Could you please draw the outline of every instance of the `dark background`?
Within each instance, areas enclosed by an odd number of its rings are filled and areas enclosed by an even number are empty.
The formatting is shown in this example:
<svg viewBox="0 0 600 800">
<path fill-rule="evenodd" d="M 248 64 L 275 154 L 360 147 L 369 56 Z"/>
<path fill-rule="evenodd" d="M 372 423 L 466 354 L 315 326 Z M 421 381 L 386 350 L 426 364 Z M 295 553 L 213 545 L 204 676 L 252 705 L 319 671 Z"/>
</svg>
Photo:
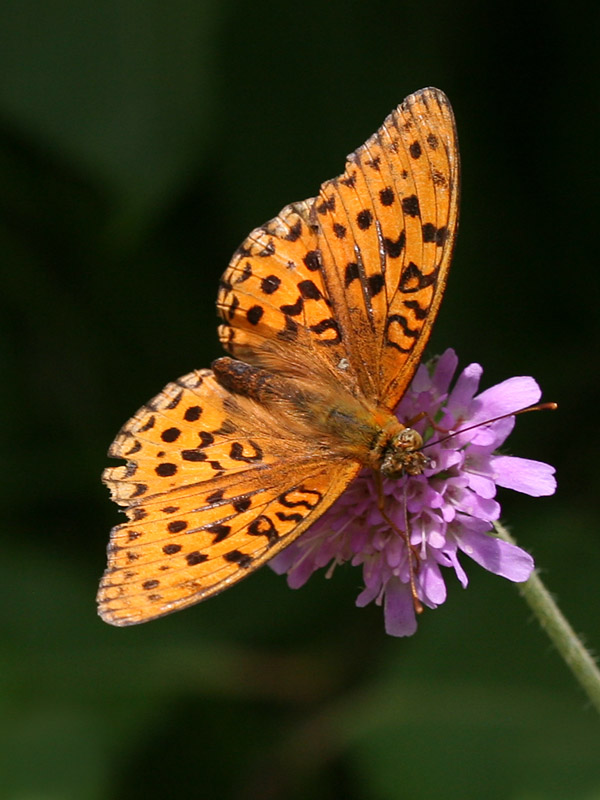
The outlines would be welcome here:
<svg viewBox="0 0 600 800">
<path fill-rule="evenodd" d="M 456 109 L 463 164 L 461 230 L 451 278 L 429 353 L 455 346 L 463 364 L 477 360 L 485 366 L 484 387 L 512 375 L 533 374 L 561 410 L 520 418 L 510 452 L 556 464 L 560 488 L 554 497 L 537 500 L 502 492 L 504 518 L 521 544 L 534 554 L 548 585 L 591 648 L 599 648 L 598 428 L 600 95 L 597 53 L 599 20 L 572 3 L 450 2 L 281 3 L 196 0 L 83 2 L 4 0 L 0 14 L 0 185 L 2 437 L 2 667 L 0 753 L 1 797 L 52 800 L 132 800 L 164 797 L 368 799 L 425 798 L 593 798 L 600 792 L 597 718 L 511 584 L 469 563 L 470 587 L 465 593 L 450 574 L 448 603 L 423 617 L 418 634 L 406 641 L 385 637 L 380 608 L 355 609 L 361 574 L 348 566 L 327 582 L 319 574 L 296 593 L 268 569 L 208 603 L 140 628 L 113 629 L 96 618 L 94 598 L 110 527 L 120 519 L 99 479 L 108 446 L 122 423 L 169 380 L 218 356 L 214 302 L 218 278 L 242 238 L 287 203 L 314 195 L 322 181 L 342 172 L 345 155 L 363 142 L 406 94 L 429 84 L 445 89 Z"/>
</svg>

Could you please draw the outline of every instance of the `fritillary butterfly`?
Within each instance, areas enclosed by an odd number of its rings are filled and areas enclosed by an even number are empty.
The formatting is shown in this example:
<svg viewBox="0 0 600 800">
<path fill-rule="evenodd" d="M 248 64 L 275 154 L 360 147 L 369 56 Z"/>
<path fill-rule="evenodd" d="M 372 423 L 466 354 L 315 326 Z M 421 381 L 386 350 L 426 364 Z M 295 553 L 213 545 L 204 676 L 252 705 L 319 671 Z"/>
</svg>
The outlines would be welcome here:
<svg viewBox="0 0 600 800">
<path fill-rule="evenodd" d="M 348 158 L 344 174 L 323 184 L 317 197 L 286 206 L 277 217 L 253 231 L 238 249 L 220 282 L 217 305 L 222 322 L 218 336 L 231 357 L 220 358 L 208 369 L 193 371 L 169 385 L 126 423 L 110 448 L 109 455 L 126 459 L 128 464 L 107 469 L 103 476 L 115 502 L 125 507 L 129 521 L 112 529 L 107 568 L 98 594 L 99 614 L 115 626 L 140 623 L 199 602 L 237 582 L 294 541 L 328 509 L 365 465 L 387 478 L 423 469 L 418 433 L 401 425 L 392 412 L 410 383 L 426 343 L 444 291 L 457 227 L 459 163 L 454 117 L 445 94 L 428 87 L 406 98 L 368 141 Z"/>
</svg>

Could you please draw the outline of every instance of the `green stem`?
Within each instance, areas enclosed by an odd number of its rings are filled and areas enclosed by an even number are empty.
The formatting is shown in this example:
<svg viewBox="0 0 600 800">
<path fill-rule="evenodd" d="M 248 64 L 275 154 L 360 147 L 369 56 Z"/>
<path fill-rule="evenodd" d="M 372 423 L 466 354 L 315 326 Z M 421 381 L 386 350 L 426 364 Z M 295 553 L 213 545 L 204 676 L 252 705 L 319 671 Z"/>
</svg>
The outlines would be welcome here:
<svg viewBox="0 0 600 800">
<path fill-rule="evenodd" d="M 596 663 L 558 607 L 535 571 L 527 581 L 518 585 L 519 592 L 534 612 L 541 626 L 546 632 L 596 709 L 600 712 L 600 672 Z M 495 523 L 496 532 L 503 540 L 512 544 L 517 544 L 506 529 L 500 523 Z"/>
</svg>

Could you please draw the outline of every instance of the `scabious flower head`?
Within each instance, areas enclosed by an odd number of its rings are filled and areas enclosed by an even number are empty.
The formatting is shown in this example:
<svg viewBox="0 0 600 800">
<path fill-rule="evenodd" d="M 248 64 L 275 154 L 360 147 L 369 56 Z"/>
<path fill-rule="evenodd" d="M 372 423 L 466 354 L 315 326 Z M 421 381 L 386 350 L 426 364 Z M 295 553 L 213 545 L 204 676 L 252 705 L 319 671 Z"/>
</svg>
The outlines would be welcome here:
<svg viewBox="0 0 600 800">
<path fill-rule="evenodd" d="M 447 599 L 442 567 L 453 569 L 464 588 L 469 581 L 458 556 L 463 553 L 488 570 L 518 583 L 527 580 L 535 565 L 527 552 L 490 534 L 501 508 L 495 498 L 497 485 L 535 496 L 551 495 L 555 490 L 554 470 L 549 464 L 495 453 L 515 427 L 514 415 L 483 425 L 486 421 L 537 403 L 542 393 L 532 377 L 514 377 L 477 394 L 483 367 L 471 363 L 450 386 L 459 361 L 454 351 L 450 349 L 427 365 L 421 365 L 394 414 L 404 424 L 423 415 L 413 426 L 424 438 L 424 452 L 430 460 L 422 474 L 383 481 L 385 512 L 396 528 L 392 528 L 379 511 L 377 489 L 371 470 L 364 470 L 338 500 L 306 533 L 269 563 L 278 574 L 287 573 L 290 587 L 297 588 L 304 584 L 315 570 L 329 565 L 329 575 L 336 564 L 362 565 L 365 587 L 356 600 L 358 607 L 373 601 L 384 607 L 386 633 L 400 637 L 415 633 L 417 623 L 410 583 L 410 562 L 406 538 L 397 532 L 409 530 L 417 596 L 424 605 L 434 609 Z M 469 427 L 468 431 L 447 438 L 440 431 L 460 430 Z"/>
</svg>

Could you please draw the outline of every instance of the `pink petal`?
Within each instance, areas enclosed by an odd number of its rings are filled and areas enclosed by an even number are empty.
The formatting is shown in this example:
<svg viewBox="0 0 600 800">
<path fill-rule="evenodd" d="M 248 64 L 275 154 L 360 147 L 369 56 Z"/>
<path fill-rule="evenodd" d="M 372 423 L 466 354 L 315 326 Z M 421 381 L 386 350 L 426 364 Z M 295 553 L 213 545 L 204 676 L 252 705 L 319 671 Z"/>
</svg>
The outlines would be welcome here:
<svg viewBox="0 0 600 800">
<path fill-rule="evenodd" d="M 473 419 L 488 419 L 505 414 L 509 414 L 538 402 L 541 396 L 541 391 L 534 378 L 523 376 L 508 379 L 480 393 L 475 399 L 476 411 L 473 415 Z"/>
<path fill-rule="evenodd" d="M 281 575 L 285 573 L 289 570 L 300 554 L 299 549 L 295 543 L 278 554 L 268 562 L 269 567 L 277 574 Z"/>
<path fill-rule="evenodd" d="M 495 497 L 496 491 L 496 485 L 493 479 L 480 475 L 472 473 L 469 473 L 469 487 L 480 496 L 487 499 L 491 499 Z"/>
<path fill-rule="evenodd" d="M 467 366 L 459 376 L 454 387 L 451 392 L 447 402 L 448 408 L 452 410 L 457 409 L 465 409 L 470 405 L 473 398 L 478 389 L 480 379 L 484 369 L 478 364 L 474 363 Z"/>
<path fill-rule="evenodd" d="M 375 599 L 379 593 L 379 589 L 374 587 L 366 587 L 359 595 L 356 600 L 355 603 L 357 607 L 363 607 L 367 605 Z"/>
<path fill-rule="evenodd" d="M 297 589 L 303 586 L 308 580 L 317 567 L 307 560 L 301 562 L 296 566 L 291 569 L 288 573 L 287 580 L 288 586 L 293 589 Z"/>
<path fill-rule="evenodd" d="M 438 565 L 436 562 L 430 559 L 422 564 L 418 576 L 418 582 L 428 605 L 434 608 L 446 601 L 447 591 L 445 583 Z"/>
<path fill-rule="evenodd" d="M 422 392 L 429 391 L 432 382 L 426 365 L 422 363 L 419 366 L 414 376 L 410 385 L 410 391 L 415 394 L 418 394 Z"/>
<path fill-rule="evenodd" d="M 464 589 L 468 584 L 468 579 L 467 575 L 459 561 L 456 551 L 451 551 L 447 550 L 445 553 L 446 558 L 450 561 L 451 565 L 454 569 L 458 579 Z"/>
<path fill-rule="evenodd" d="M 498 519 L 500 515 L 500 505 L 494 500 L 481 497 L 470 490 L 466 490 L 454 496 L 452 501 L 456 509 L 470 515 L 486 520 L 492 521 Z"/>
<path fill-rule="evenodd" d="M 473 429 L 471 433 L 472 437 L 472 445 L 494 449 L 501 445 L 506 439 L 512 431 L 516 423 L 516 417 L 512 416 L 497 421 L 493 424 L 487 425 Z M 479 411 L 476 415 L 478 417 Z M 486 417 L 486 420 L 490 418 Z"/>
<path fill-rule="evenodd" d="M 546 463 L 518 457 L 504 456 L 492 456 L 491 461 L 497 484 L 500 486 L 522 492 L 535 497 L 552 495 L 556 489 L 555 469 Z"/>
<path fill-rule="evenodd" d="M 489 571 L 516 582 L 522 582 L 528 579 L 534 568 L 534 562 L 532 557 L 522 549 L 518 547 L 488 534 L 480 534 L 463 530 L 456 538 L 459 548 L 477 563 Z"/>
<path fill-rule="evenodd" d="M 448 348 L 440 357 L 435 365 L 432 377 L 432 382 L 441 395 L 447 392 L 451 381 L 458 365 L 458 357 L 452 348 Z"/>
<path fill-rule="evenodd" d="M 427 450 L 427 445 L 425 445 L 424 452 L 432 458 L 432 462 L 430 465 L 431 473 L 426 471 L 426 475 L 448 470 L 453 466 L 460 465 L 464 458 L 463 454 L 461 452 L 453 450 L 444 450 L 438 449 L 434 454 Z M 454 444 L 454 436 L 450 441 Z"/>
<path fill-rule="evenodd" d="M 415 633 L 417 629 L 417 623 L 410 588 L 394 577 L 388 583 L 386 587 L 384 603 L 385 629 L 388 634 L 394 636 L 409 636 Z"/>
</svg>

